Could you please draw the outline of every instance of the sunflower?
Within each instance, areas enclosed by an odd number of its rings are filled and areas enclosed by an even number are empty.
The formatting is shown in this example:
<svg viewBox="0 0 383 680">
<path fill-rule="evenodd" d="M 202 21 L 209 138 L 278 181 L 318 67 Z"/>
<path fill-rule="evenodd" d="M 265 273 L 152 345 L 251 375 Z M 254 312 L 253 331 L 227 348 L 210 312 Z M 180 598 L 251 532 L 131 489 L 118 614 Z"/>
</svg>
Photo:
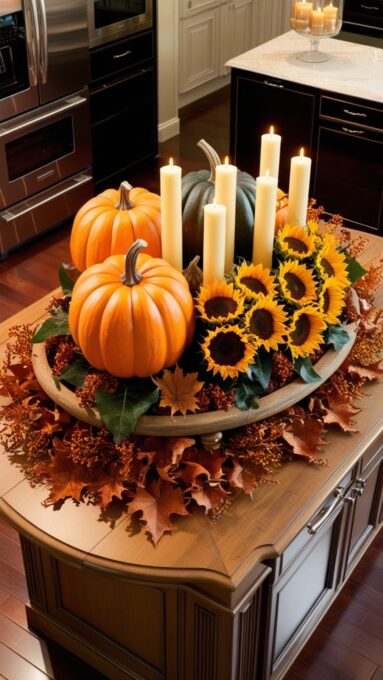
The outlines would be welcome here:
<svg viewBox="0 0 383 680">
<path fill-rule="evenodd" d="M 239 290 L 235 290 L 233 284 L 225 281 L 216 281 L 201 287 L 198 295 L 196 299 L 196 307 L 205 321 L 217 324 L 230 321 L 242 314 L 244 307 L 244 299 Z"/>
<path fill-rule="evenodd" d="M 339 286 L 337 280 L 333 277 L 325 279 L 321 290 L 318 297 L 318 305 L 325 321 L 329 324 L 338 324 L 341 313 L 345 304 L 344 297 L 344 290 Z"/>
<path fill-rule="evenodd" d="M 324 340 L 321 334 L 326 327 L 321 311 L 313 305 L 309 305 L 300 309 L 296 310 L 293 314 L 290 327 L 287 338 L 287 344 L 293 357 L 302 357 L 310 354 L 315 350 L 319 349 Z"/>
<path fill-rule="evenodd" d="M 329 233 L 323 237 L 323 244 L 316 257 L 316 264 L 323 279 L 334 277 L 340 287 L 345 288 L 349 287 L 350 283 L 348 276 L 346 260 L 345 255 L 337 250 L 336 245 L 336 240 L 334 235 Z"/>
<path fill-rule="evenodd" d="M 316 248 L 316 237 L 311 236 L 305 226 L 291 226 L 287 224 L 277 233 L 276 242 L 282 254 L 282 255 L 296 258 L 301 260 L 312 255 Z"/>
<path fill-rule="evenodd" d="M 256 349 L 253 343 L 251 343 L 248 333 L 236 325 L 219 327 L 213 330 L 208 330 L 205 340 L 201 346 L 207 365 L 207 369 L 213 372 L 214 375 L 218 374 L 223 378 L 234 378 L 238 377 L 239 373 L 246 371 L 250 363 L 253 362 Z"/>
<path fill-rule="evenodd" d="M 271 275 L 269 269 L 262 266 L 262 264 L 249 264 L 244 261 L 237 269 L 234 276 L 235 282 L 247 298 L 254 299 L 258 299 L 263 296 L 270 295 L 272 296 L 276 288 L 275 276 Z"/>
<path fill-rule="evenodd" d="M 300 305 L 304 305 L 316 299 L 316 283 L 314 279 L 313 272 L 304 265 L 295 260 L 288 260 L 279 266 L 278 278 L 281 289 L 284 296 L 288 301 L 293 302 Z"/>
<path fill-rule="evenodd" d="M 268 351 L 272 349 L 277 350 L 279 344 L 284 344 L 287 331 L 287 314 L 283 306 L 274 301 L 270 296 L 266 296 L 255 302 L 246 314 L 245 318 L 247 330 L 256 341 L 257 345 L 261 346 Z"/>
</svg>

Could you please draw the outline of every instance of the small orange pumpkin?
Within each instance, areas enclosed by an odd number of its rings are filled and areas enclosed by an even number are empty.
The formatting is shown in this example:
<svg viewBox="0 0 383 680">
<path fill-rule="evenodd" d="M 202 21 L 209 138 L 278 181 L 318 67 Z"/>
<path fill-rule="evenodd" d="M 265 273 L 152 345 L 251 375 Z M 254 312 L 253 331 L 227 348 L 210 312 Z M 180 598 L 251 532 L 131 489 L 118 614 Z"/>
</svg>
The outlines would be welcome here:
<svg viewBox="0 0 383 680">
<path fill-rule="evenodd" d="M 133 188 L 125 181 L 120 184 L 119 190 L 111 189 L 106 190 L 83 205 L 75 216 L 70 239 L 70 251 L 74 266 L 81 271 L 94 264 L 104 261 L 110 254 L 126 253 L 134 241 L 139 238 L 145 239 L 148 244 L 147 252 L 154 257 L 161 257 L 160 218 L 160 196 L 150 192 L 143 188 Z"/>
<path fill-rule="evenodd" d="M 282 189 L 278 188 L 277 191 L 276 216 L 275 221 L 275 232 L 277 233 L 280 227 L 287 223 L 288 203 L 288 196 Z"/>
<path fill-rule="evenodd" d="M 80 275 L 73 290 L 69 313 L 69 325 L 72 336 L 91 365 L 121 378 L 146 377 L 157 373 L 164 368 L 174 365 L 183 353 L 187 345 L 192 339 L 194 331 L 194 304 L 186 279 L 182 274 L 163 260 L 140 252 L 147 242 L 139 239 L 131 246 L 127 255 L 111 255 L 102 263 L 93 265 Z"/>
</svg>

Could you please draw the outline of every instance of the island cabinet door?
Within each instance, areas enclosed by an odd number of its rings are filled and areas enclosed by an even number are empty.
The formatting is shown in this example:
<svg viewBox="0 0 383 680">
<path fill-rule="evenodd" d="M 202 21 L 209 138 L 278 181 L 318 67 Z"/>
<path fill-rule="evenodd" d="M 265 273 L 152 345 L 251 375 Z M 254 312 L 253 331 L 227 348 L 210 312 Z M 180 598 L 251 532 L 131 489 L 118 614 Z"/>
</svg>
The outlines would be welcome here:
<svg viewBox="0 0 383 680">
<path fill-rule="evenodd" d="M 347 501 L 352 483 L 351 471 L 346 479 L 338 486 L 302 531 L 297 535 L 278 560 L 274 563 L 267 596 L 268 621 L 265 645 L 265 663 L 263 671 L 263 680 L 276 680 L 282 677 L 298 653 L 335 596 L 336 590 L 339 584 L 340 572 L 349 505 Z"/>
<path fill-rule="evenodd" d="M 288 190 L 291 157 L 299 154 L 301 148 L 304 147 L 305 155 L 311 155 L 313 140 L 317 99 L 313 90 L 270 77 L 250 74 L 234 69 L 232 75 L 231 127 L 231 155 L 240 169 L 258 177 L 259 171 L 261 134 L 269 132 L 270 126 L 274 126 L 274 131 L 282 136 L 282 149 L 280 161 L 279 186 L 286 191 Z"/>
<path fill-rule="evenodd" d="M 383 520 L 382 513 L 383 491 L 383 444 L 378 445 L 374 444 L 364 455 L 360 462 L 357 476 L 353 484 L 353 493 L 355 500 L 350 517 L 350 526 L 348 550 L 346 554 L 345 579 L 347 577 L 379 529 Z"/>
</svg>

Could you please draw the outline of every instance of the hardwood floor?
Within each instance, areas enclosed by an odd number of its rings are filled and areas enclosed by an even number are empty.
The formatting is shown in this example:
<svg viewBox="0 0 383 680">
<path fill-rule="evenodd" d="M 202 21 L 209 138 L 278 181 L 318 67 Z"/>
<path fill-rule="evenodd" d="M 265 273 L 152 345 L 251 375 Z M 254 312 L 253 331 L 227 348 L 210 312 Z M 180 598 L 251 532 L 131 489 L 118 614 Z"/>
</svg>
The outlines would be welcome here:
<svg viewBox="0 0 383 680">
<path fill-rule="evenodd" d="M 329 611 L 286 676 L 284 680 L 383 680 L 383 532 L 380 532 Z M 102 680 L 102 676 L 53 643 L 45 641 L 28 629 L 24 606 L 28 598 L 20 547 L 16 532 L 0 518 L 0 680 L 41 680 L 49 678 L 58 680 Z M 229 127 L 228 90 L 226 89 L 184 108 L 181 117 L 181 135 L 159 146 L 159 157 L 153 162 L 133 171 L 128 179 L 132 184 L 145 186 L 157 191 L 159 187 L 159 168 L 172 156 L 183 168 L 183 172 L 206 167 L 202 153 L 195 144 L 202 137 L 214 146 L 222 157 L 228 153 Z M 70 228 L 69 224 L 61 227 L 19 250 L 0 263 L 0 320 L 4 320 L 57 286 L 57 265 L 70 260 L 68 247 Z"/>
</svg>

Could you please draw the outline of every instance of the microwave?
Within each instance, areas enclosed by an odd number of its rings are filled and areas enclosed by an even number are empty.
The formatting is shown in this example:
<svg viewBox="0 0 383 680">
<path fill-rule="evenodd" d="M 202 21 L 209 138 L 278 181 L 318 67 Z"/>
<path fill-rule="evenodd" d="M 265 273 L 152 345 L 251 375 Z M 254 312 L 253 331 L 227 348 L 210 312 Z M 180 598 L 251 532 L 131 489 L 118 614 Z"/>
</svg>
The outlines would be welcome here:
<svg viewBox="0 0 383 680">
<path fill-rule="evenodd" d="M 88 0 L 88 15 L 89 47 L 93 48 L 145 30 L 150 29 L 153 25 L 153 4 L 154 0 Z"/>
</svg>

